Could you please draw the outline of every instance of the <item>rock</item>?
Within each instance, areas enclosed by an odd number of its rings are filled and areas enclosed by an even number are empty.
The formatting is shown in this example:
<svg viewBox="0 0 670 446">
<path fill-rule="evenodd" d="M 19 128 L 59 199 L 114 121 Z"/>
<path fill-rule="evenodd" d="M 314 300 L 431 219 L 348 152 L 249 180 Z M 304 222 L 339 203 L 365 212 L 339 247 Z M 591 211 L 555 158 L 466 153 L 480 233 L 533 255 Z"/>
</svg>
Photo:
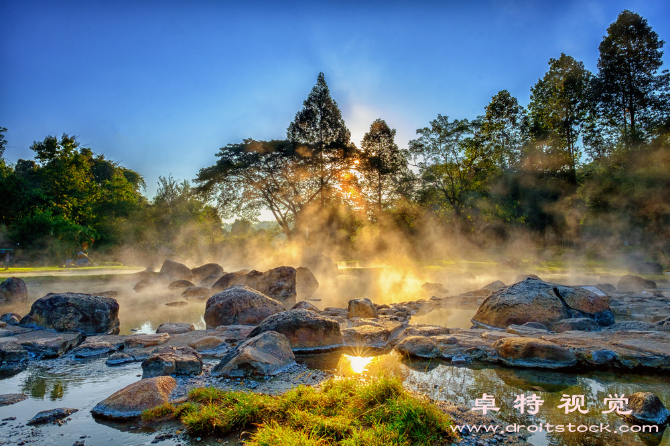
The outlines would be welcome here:
<svg viewBox="0 0 670 446">
<path fill-rule="evenodd" d="M 70 408 L 58 408 L 54 409 L 46 410 L 38 413 L 25 424 L 30 425 L 35 425 L 40 424 L 49 423 L 65 418 L 78 411 L 78 409 Z"/>
<path fill-rule="evenodd" d="M 317 307 L 310 303 L 306 301 L 300 301 L 295 304 L 291 309 L 292 310 L 300 309 L 309 311 L 320 312 L 320 311 Z"/>
<path fill-rule="evenodd" d="M 181 294 L 181 296 L 187 299 L 202 299 L 200 300 L 208 299 L 212 294 L 211 289 L 205 287 L 197 286 L 192 286 L 185 289 Z"/>
<path fill-rule="evenodd" d="M 86 358 L 104 355 L 116 350 L 115 346 L 108 342 L 101 342 L 94 339 L 89 338 L 83 343 L 74 349 L 73 351 L 75 358 Z"/>
<path fill-rule="evenodd" d="M 10 302 L 16 300 L 26 300 L 28 297 L 28 292 L 27 287 L 25 283 L 22 279 L 15 277 L 10 277 L 3 281 L 0 285 L 0 302 L 6 301 Z"/>
<path fill-rule="evenodd" d="M 156 332 L 157 334 L 166 333 L 170 335 L 185 333 L 195 330 L 195 326 L 193 324 L 183 323 L 163 323 L 157 328 Z"/>
<path fill-rule="evenodd" d="M 142 363 L 143 374 L 142 378 L 144 379 L 175 374 L 180 375 L 199 375 L 202 371 L 203 366 L 202 357 L 197 351 L 190 347 L 168 347 L 170 346 L 157 349 L 146 359 Z"/>
<path fill-rule="evenodd" d="M 629 271 L 631 274 L 648 275 L 663 275 L 663 268 L 660 264 L 653 262 L 640 262 L 634 264 L 630 266 Z"/>
<path fill-rule="evenodd" d="M 522 325 L 525 327 L 540 330 L 544 330 L 548 331 L 548 328 L 543 324 L 536 322 L 528 322 Z"/>
<path fill-rule="evenodd" d="M 169 302 L 165 304 L 166 306 L 173 307 L 181 307 L 189 305 L 189 303 L 185 301 L 176 301 L 174 302 Z"/>
<path fill-rule="evenodd" d="M 24 400 L 27 399 L 27 395 L 23 394 L 1 394 L 0 397 L 0 407 L 15 404 Z"/>
<path fill-rule="evenodd" d="M 196 285 L 188 280 L 181 279 L 172 282 L 168 285 L 168 289 L 173 290 L 185 289 L 186 288 L 195 286 Z"/>
<path fill-rule="evenodd" d="M 96 405 L 91 411 L 94 416 L 123 420 L 139 417 L 144 410 L 150 409 L 168 402 L 171 392 L 176 388 L 177 384 L 176 380 L 172 377 L 168 376 L 160 376 L 154 378 L 144 379 L 128 386 L 116 392 L 106 399 Z"/>
<path fill-rule="evenodd" d="M 522 337 L 513 337 L 499 340 L 493 343 L 493 347 L 496 351 L 501 362 L 508 366 L 517 367 L 560 368 L 576 366 L 577 361 L 574 353 L 568 349 L 560 345 L 541 339 Z"/>
<path fill-rule="evenodd" d="M 442 283 L 434 283 L 426 282 L 420 287 L 425 291 L 430 293 L 434 293 L 442 295 L 445 295 L 450 291 L 446 289 Z"/>
<path fill-rule="evenodd" d="M 274 375 L 295 364 L 295 357 L 288 340 L 284 335 L 273 331 L 265 331 L 256 336 L 250 337 L 222 358 L 221 362 L 212 370 L 212 374 L 234 377 L 253 375 Z"/>
<path fill-rule="evenodd" d="M 596 287 L 606 295 L 610 295 L 617 292 L 616 288 L 613 285 L 609 284 L 597 284 Z"/>
<path fill-rule="evenodd" d="M 398 340 L 413 336 L 421 336 L 428 337 L 440 335 L 446 335 L 451 333 L 450 329 L 442 326 L 432 325 L 413 325 L 407 327 L 402 331 L 398 337 Z"/>
<path fill-rule="evenodd" d="M 135 362 L 135 358 L 132 356 L 125 353 L 118 352 L 113 354 L 106 360 L 106 364 L 110 366 L 120 365 L 123 364 Z"/>
<path fill-rule="evenodd" d="M 156 285 L 156 281 L 154 279 L 150 278 L 144 278 L 137 282 L 133 288 L 137 293 L 142 292 L 147 289 L 155 285 Z"/>
<path fill-rule="evenodd" d="M 0 343 L 0 364 L 4 365 L 7 363 L 14 363 L 18 362 L 27 361 L 30 357 L 28 351 L 25 349 L 17 342 L 13 340 Z"/>
<path fill-rule="evenodd" d="M 549 283 L 535 279 L 527 279 L 496 291 L 483 302 L 472 319 L 473 323 L 489 328 L 505 328 L 511 325 L 522 325 L 528 322 L 537 322 L 547 326 L 551 326 L 560 320 L 575 317 L 588 317 L 595 320 L 599 325 L 606 326 L 614 323 L 614 316 L 606 300 L 596 294 L 579 287 L 570 287 Z"/>
<path fill-rule="evenodd" d="M 191 269 L 192 274 L 194 280 L 201 280 L 208 277 L 215 276 L 219 277 L 223 275 L 224 271 L 222 267 L 218 264 L 214 263 L 208 263 L 199 267 Z"/>
<path fill-rule="evenodd" d="M 269 297 L 280 301 L 284 301 L 296 298 L 296 269 L 292 267 L 282 266 L 263 272 L 252 270 L 246 274 L 234 273 L 224 274 L 211 288 L 216 291 L 222 290 L 235 285 L 245 285 L 264 294 Z"/>
<path fill-rule="evenodd" d="M 161 345 L 168 341 L 170 337 L 170 335 L 166 333 L 162 333 L 158 334 L 138 334 L 132 335 L 126 338 L 124 342 L 125 348 L 142 348 Z"/>
<path fill-rule="evenodd" d="M 604 329 L 609 332 L 628 331 L 651 331 L 662 330 L 663 327 L 657 324 L 649 322 L 641 321 L 623 321 L 615 324 L 611 326 Z"/>
<path fill-rule="evenodd" d="M 617 285 L 617 290 L 620 292 L 635 292 L 650 288 L 653 289 L 657 288 L 657 285 L 654 281 L 645 279 L 638 276 L 632 275 L 624 275 L 619 281 Z"/>
<path fill-rule="evenodd" d="M 224 340 L 220 338 L 212 336 L 208 336 L 200 339 L 196 341 L 190 342 L 188 346 L 199 352 L 205 351 L 214 350 L 225 344 Z"/>
<path fill-rule="evenodd" d="M 313 256 L 307 257 L 302 260 L 301 265 L 309 269 L 321 283 L 327 281 L 332 282 L 336 280 L 339 272 L 338 266 L 331 258 L 321 254 L 318 254 Z"/>
<path fill-rule="evenodd" d="M 275 314 L 262 321 L 249 335 L 249 339 L 267 331 L 274 331 L 283 334 L 288 340 L 293 351 L 329 349 L 343 346 L 343 339 L 338 322 L 330 318 L 305 310 L 291 310 Z"/>
<path fill-rule="evenodd" d="M 230 325 L 228 326 L 220 326 L 215 329 L 215 335 L 227 341 L 239 341 L 247 338 L 250 333 L 256 328 L 255 326 L 241 325 Z"/>
<path fill-rule="evenodd" d="M 347 317 L 350 319 L 355 317 L 366 318 L 376 318 L 378 315 L 377 309 L 371 301 L 366 298 L 361 299 L 353 299 L 348 302 L 348 310 Z"/>
<path fill-rule="evenodd" d="M 204 317 L 207 328 L 214 328 L 223 325 L 257 325 L 269 316 L 286 310 L 281 303 L 245 285 L 231 286 L 209 298 L 206 304 Z"/>
<path fill-rule="evenodd" d="M 39 339 L 32 340 L 21 342 L 21 345 L 29 352 L 39 358 L 57 358 L 81 342 L 81 336 L 79 332 L 74 336 L 61 336 L 53 338 Z"/>
<path fill-rule="evenodd" d="M 319 282 L 309 269 L 304 267 L 297 267 L 296 270 L 296 288 L 297 296 L 301 299 L 306 299 L 310 298 L 319 287 Z"/>
<path fill-rule="evenodd" d="M 11 313 L 6 313 L 0 316 L 0 322 L 4 322 L 8 324 L 9 325 L 18 325 L 22 317 L 18 314 L 9 312 Z"/>
<path fill-rule="evenodd" d="M 346 328 L 341 330 L 345 345 L 349 347 L 354 347 L 375 348 L 382 349 L 387 347 L 391 339 L 392 333 L 388 328 L 382 326 L 366 325 L 361 325 L 361 326 Z"/>
<path fill-rule="evenodd" d="M 480 289 L 482 291 L 487 291 L 491 293 L 497 291 L 506 286 L 503 281 L 497 280 L 495 281 L 490 283 Z"/>
<path fill-rule="evenodd" d="M 423 336 L 412 336 L 405 338 L 396 345 L 395 348 L 400 354 L 407 356 L 414 356 L 422 358 L 436 358 L 441 354 L 438 346 L 431 338 Z"/>
<path fill-rule="evenodd" d="M 619 415 L 626 421 L 630 423 L 644 425 L 654 424 L 655 425 L 662 425 L 670 420 L 670 412 L 656 395 L 650 392 L 638 392 L 628 396 L 628 404 L 624 406 L 624 411 L 632 410 L 632 413 Z"/>
<path fill-rule="evenodd" d="M 87 335 L 102 334 L 119 334 L 119 306 L 116 300 L 112 298 L 75 293 L 66 293 L 58 294 L 50 293 L 33 303 L 30 312 L 20 322 L 20 326 L 53 329 L 60 332 L 67 331 L 78 331 Z"/>
<path fill-rule="evenodd" d="M 553 331 L 558 332 L 562 332 L 575 330 L 586 331 L 598 331 L 600 328 L 598 324 L 592 320 L 588 318 L 573 318 L 569 319 L 564 319 L 557 322 L 552 326 Z"/>
<path fill-rule="evenodd" d="M 533 274 L 519 274 L 521 275 L 517 275 L 515 279 L 515 283 L 516 283 L 524 281 L 528 279 L 532 279 L 541 280 L 537 275 Z"/>
<path fill-rule="evenodd" d="M 118 294 L 118 292 L 113 290 L 109 290 L 107 291 L 103 291 L 94 293 L 90 293 L 93 295 L 105 297 L 116 297 Z"/>
<path fill-rule="evenodd" d="M 512 324 L 506 328 L 505 332 L 511 334 L 515 334 L 520 336 L 539 337 L 544 334 L 548 334 L 550 330 L 539 328 L 535 328 L 529 324 L 519 325 Z M 541 323 L 536 325 L 542 325 Z"/>
<path fill-rule="evenodd" d="M 193 274 L 190 268 L 183 264 L 167 259 L 163 264 L 157 276 L 159 281 L 166 282 L 172 282 L 178 280 L 185 280 L 189 281 L 193 278 Z"/>
</svg>

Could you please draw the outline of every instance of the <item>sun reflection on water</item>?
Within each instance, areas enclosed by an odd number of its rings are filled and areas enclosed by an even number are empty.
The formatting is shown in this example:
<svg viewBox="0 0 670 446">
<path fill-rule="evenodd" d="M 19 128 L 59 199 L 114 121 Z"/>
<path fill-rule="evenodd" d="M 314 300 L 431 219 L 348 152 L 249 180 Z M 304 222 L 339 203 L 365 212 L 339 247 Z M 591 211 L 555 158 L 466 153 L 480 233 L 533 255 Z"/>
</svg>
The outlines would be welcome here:
<svg viewBox="0 0 670 446">
<path fill-rule="evenodd" d="M 343 355 L 349 362 L 349 364 L 353 373 L 358 374 L 362 373 L 366 368 L 370 362 L 375 358 L 371 356 L 369 357 L 353 356 L 347 355 Z"/>
</svg>

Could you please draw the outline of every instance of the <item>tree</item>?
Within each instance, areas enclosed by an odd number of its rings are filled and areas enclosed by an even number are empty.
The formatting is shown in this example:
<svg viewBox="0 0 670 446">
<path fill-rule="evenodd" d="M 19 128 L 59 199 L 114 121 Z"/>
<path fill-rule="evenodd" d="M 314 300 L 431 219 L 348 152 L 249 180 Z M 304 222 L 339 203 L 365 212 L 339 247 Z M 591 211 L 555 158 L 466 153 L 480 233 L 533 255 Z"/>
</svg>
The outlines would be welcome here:
<svg viewBox="0 0 670 446">
<path fill-rule="evenodd" d="M 482 137 L 490 146 L 490 151 L 493 155 L 496 163 L 501 170 L 509 169 L 516 165 L 519 160 L 521 147 L 525 139 L 525 110 L 519 105 L 517 100 L 506 90 L 502 90 L 495 95 L 485 109 L 485 114 L 482 119 L 481 130 Z"/>
<path fill-rule="evenodd" d="M 663 47 L 664 43 L 641 16 L 629 10 L 624 10 L 610 26 L 599 47 L 600 55 L 597 63 L 599 74 L 594 84 L 598 95 L 600 112 L 619 132 L 624 141 L 632 141 L 644 139 L 646 135 L 669 110 L 670 75 L 667 70 L 658 72 L 662 65 Z"/>
<path fill-rule="evenodd" d="M 350 142 L 350 132 L 346 127 L 336 102 L 332 99 L 323 73 L 319 73 L 317 82 L 304 102 L 303 107 L 296 115 L 294 120 L 287 129 L 287 139 L 298 146 L 302 146 L 297 149 L 305 155 L 304 167 L 309 169 L 318 179 L 317 187 L 320 197 L 321 206 L 325 206 L 325 196 L 328 190 L 343 172 L 349 169 L 357 152 L 356 148 Z"/>
<path fill-rule="evenodd" d="M 576 169 L 581 153 L 579 145 L 582 128 L 589 115 L 589 86 L 591 74 L 582 63 L 562 53 L 558 59 L 549 59 L 550 70 L 531 88 L 531 101 L 529 105 L 531 124 L 531 132 L 536 143 L 543 148 L 543 154 L 550 170 L 559 171 L 567 170 L 568 178 L 572 183 L 576 185 Z"/>
<path fill-rule="evenodd" d="M 373 202 L 379 216 L 384 206 L 397 195 L 398 185 L 400 178 L 407 170 L 407 158 L 394 141 L 396 130 L 390 128 L 384 120 L 378 119 L 371 124 L 370 131 L 365 134 L 361 144 L 362 151 L 359 169 L 362 175 L 362 184 L 369 201 Z"/>
<path fill-rule="evenodd" d="M 5 133 L 7 132 L 7 128 L 1 127 L 0 128 L 0 158 L 2 158 L 3 157 L 7 142 L 5 138 Z"/>
</svg>

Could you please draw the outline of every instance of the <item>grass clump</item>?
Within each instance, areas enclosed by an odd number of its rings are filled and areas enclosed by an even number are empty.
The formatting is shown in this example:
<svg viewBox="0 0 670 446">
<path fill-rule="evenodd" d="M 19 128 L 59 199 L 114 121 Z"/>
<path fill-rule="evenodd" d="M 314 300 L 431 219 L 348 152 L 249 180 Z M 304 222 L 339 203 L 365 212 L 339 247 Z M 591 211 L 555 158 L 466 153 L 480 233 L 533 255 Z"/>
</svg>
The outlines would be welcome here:
<svg viewBox="0 0 670 446">
<path fill-rule="evenodd" d="M 193 389 L 189 394 L 189 402 L 178 407 L 167 404 L 145 412 L 143 416 L 145 420 L 167 417 L 179 419 L 193 435 L 213 433 L 224 435 L 231 432 L 255 427 L 256 431 L 248 442 L 248 446 L 259 446 L 280 444 L 290 446 L 381 446 L 438 445 L 451 443 L 455 437 L 450 428 L 451 422 L 449 417 L 432 404 L 408 393 L 397 378 L 381 377 L 366 384 L 354 379 L 332 380 L 325 382 L 320 390 L 304 386 L 300 386 L 278 396 L 205 388 Z"/>
</svg>

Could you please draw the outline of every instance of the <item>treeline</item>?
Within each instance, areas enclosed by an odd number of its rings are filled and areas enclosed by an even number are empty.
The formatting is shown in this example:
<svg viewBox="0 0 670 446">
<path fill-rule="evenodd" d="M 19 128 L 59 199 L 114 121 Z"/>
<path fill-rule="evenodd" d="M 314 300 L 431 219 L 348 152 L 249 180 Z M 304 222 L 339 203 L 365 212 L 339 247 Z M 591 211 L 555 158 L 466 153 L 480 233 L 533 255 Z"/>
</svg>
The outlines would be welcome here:
<svg viewBox="0 0 670 446">
<path fill-rule="evenodd" d="M 670 257 L 670 73 L 662 68 L 663 42 L 640 15 L 624 10 L 608 29 L 599 47 L 598 73 L 590 73 L 581 62 L 566 54 L 550 59 L 547 72 L 530 90 L 530 102 L 526 109 L 505 89 L 496 94 L 475 119 L 456 119 L 438 114 L 402 151 L 395 142 L 396 132 L 382 119 L 375 120 L 357 148 L 322 75 L 287 129 L 286 139 L 267 141 L 250 139 L 220 148 L 216 164 L 200 170 L 194 185 L 161 177 L 157 195 L 151 202 L 142 196 L 143 177 L 79 146 L 73 137 L 50 138 L 34 143 L 35 161 L 19 160 L 14 167 L 1 163 L 0 172 L 2 192 L 0 221 L 7 241 L 42 249 L 78 249 L 93 244 L 99 250 L 128 245 L 138 252 L 175 251 L 183 255 L 240 255 L 268 248 L 279 233 L 287 240 L 329 251 L 336 245 L 341 256 L 362 257 L 407 248 L 420 257 L 438 254 L 437 246 L 451 245 L 460 253 L 471 247 L 504 247 L 523 237 L 540 247 L 561 246 L 598 254 L 631 246 Z M 254 231 L 248 224 L 269 209 L 279 227 L 278 231 Z M 222 229 L 221 219 L 240 218 L 231 234 Z"/>
</svg>

